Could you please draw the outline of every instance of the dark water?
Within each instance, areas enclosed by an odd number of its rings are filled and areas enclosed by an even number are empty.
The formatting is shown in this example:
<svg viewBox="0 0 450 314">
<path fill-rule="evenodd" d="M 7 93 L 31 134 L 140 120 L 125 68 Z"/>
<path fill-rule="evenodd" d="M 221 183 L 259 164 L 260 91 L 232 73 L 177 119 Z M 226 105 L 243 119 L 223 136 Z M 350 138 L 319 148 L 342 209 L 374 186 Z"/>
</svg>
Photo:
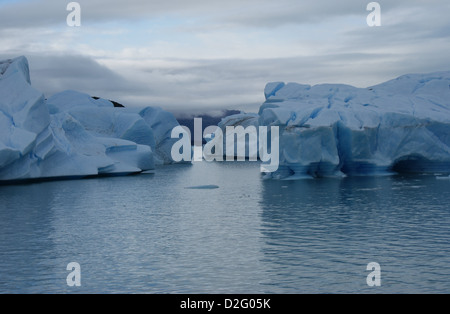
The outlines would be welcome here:
<svg viewBox="0 0 450 314">
<path fill-rule="evenodd" d="M 450 293 L 450 180 L 438 180 L 433 176 L 324 179 L 301 181 L 262 181 L 257 163 L 203 163 L 192 166 L 171 166 L 160 169 L 153 175 L 56 182 L 17 186 L 0 186 L 0 293 L 104 292 L 145 293 L 418 293 Z M 381 264 L 382 287 L 367 287 L 367 265 L 370 261 Z M 68 287 L 65 279 L 70 272 L 65 269 L 71 261 L 81 264 L 81 287 Z M 219 189 L 185 189 L 201 185 L 218 185 Z"/>
</svg>

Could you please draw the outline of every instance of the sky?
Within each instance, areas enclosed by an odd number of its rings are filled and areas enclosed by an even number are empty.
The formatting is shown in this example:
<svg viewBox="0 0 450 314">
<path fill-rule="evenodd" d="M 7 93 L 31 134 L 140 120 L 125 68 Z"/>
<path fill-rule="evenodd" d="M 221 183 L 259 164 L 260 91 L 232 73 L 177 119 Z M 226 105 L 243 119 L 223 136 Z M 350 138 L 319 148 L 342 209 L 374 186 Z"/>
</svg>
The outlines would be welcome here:
<svg viewBox="0 0 450 314">
<path fill-rule="evenodd" d="M 412 0 L 378 1 L 381 7 L 381 27 L 369 27 L 367 21 L 369 0 L 312 1 L 290 0 L 126 0 L 78 0 L 81 7 L 81 27 L 70 27 L 66 24 L 68 0 L 0 0 L 0 60 L 25 55 L 29 61 L 33 86 L 45 93 L 47 97 L 64 90 L 70 89 L 117 101 L 132 107 L 159 106 L 169 110 L 195 110 L 240 109 L 248 112 L 256 111 L 264 101 L 264 87 L 269 82 L 278 81 L 308 84 L 335 83 L 366 87 L 410 73 L 425 73 L 450 70 L 450 0 Z"/>
</svg>

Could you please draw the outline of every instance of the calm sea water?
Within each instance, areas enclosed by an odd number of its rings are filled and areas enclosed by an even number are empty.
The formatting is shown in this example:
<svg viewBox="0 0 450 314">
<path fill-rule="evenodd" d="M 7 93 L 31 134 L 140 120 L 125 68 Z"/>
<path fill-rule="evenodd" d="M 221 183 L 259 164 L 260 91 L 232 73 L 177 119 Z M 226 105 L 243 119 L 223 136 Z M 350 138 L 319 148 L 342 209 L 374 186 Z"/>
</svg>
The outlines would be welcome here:
<svg viewBox="0 0 450 314">
<path fill-rule="evenodd" d="M 201 163 L 190 166 L 167 166 L 150 175 L 55 182 L 0 187 L 0 293 L 281 293 L 450 293 L 450 180 L 438 180 L 433 176 L 348 178 L 299 181 L 265 181 L 261 179 L 258 163 Z M 81 264 L 81 288 L 71 288 L 66 285 L 67 266 L 71 261 Z M 371 261 L 381 265 L 382 287 L 367 287 L 366 278 L 370 272 L 365 269 Z M 197 185 L 218 185 L 218 189 L 185 189 Z"/>
</svg>

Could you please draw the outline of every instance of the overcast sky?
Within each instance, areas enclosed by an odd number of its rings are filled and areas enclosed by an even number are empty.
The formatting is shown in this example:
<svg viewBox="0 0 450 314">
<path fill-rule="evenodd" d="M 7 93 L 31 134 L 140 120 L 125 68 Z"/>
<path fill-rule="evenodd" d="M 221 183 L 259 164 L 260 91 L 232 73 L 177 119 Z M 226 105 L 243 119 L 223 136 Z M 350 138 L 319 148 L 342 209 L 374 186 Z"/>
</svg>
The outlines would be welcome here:
<svg viewBox="0 0 450 314">
<path fill-rule="evenodd" d="M 336 83 L 350 84 L 360 87 L 371 86 L 407 73 L 419 73 L 450 70 L 450 0 L 413 0 L 377 1 L 381 5 L 382 27 L 369 27 L 366 22 L 368 0 L 312 1 L 290 0 L 126 0 L 79 0 L 81 7 L 81 27 L 67 27 L 67 0 L 0 0 L 0 59 L 24 55 L 29 58 L 33 85 L 48 96 L 67 89 L 72 89 L 121 102 L 129 106 L 160 106 L 170 110 L 198 108 L 209 110 L 224 108 L 255 111 L 264 100 L 263 91 L 266 83 L 272 81 L 296 82 L 305 84 Z"/>
</svg>

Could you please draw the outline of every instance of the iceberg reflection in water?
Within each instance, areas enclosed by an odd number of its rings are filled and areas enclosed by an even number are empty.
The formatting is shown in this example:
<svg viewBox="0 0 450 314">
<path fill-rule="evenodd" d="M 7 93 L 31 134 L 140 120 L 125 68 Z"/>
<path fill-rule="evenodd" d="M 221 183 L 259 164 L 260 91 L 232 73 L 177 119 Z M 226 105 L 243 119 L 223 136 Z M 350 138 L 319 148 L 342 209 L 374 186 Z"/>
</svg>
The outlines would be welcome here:
<svg viewBox="0 0 450 314">
<path fill-rule="evenodd" d="M 56 182 L 0 187 L 0 292 L 106 292 L 189 293 L 251 293 L 434 292 L 448 293 L 450 286 L 450 213 L 448 209 L 450 180 L 436 180 L 435 176 L 385 177 L 364 177 L 294 181 L 261 180 L 258 163 L 197 163 L 192 166 L 176 165 L 157 169 L 155 175 Z M 382 287 L 368 288 L 366 265 L 371 262 L 380 263 L 382 271 Z M 71 262 L 80 263 L 82 272 L 82 287 L 68 288 L 66 265 Z M 221 188 L 208 190 L 184 188 L 216 183 Z"/>
</svg>

